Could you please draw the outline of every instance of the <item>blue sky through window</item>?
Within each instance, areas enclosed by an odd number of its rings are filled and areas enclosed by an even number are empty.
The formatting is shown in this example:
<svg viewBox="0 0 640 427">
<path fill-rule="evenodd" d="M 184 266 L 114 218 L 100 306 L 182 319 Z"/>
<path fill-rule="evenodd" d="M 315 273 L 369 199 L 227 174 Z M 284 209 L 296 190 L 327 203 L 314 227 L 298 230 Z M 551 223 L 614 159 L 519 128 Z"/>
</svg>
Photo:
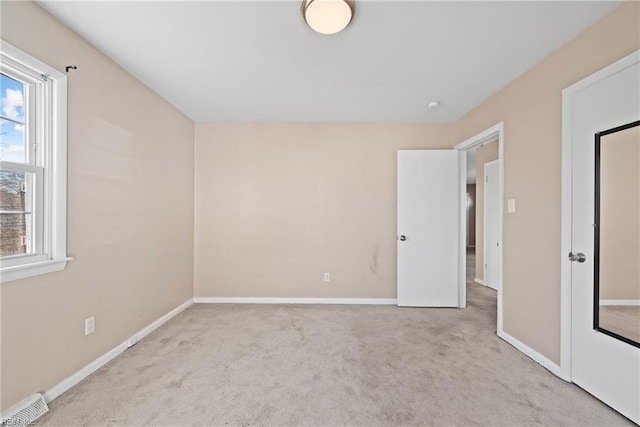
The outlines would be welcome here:
<svg viewBox="0 0 640 427">
<path fill-rule="evenodd" d="M 26 161 L 25 143 L 25 128 L 24 124 L 25 120 L 24 110 L 25 104 L 25 85 L 22 83 L 0 73 L 0 161 L 20 162 L 21 163 Z"/>
</svg>

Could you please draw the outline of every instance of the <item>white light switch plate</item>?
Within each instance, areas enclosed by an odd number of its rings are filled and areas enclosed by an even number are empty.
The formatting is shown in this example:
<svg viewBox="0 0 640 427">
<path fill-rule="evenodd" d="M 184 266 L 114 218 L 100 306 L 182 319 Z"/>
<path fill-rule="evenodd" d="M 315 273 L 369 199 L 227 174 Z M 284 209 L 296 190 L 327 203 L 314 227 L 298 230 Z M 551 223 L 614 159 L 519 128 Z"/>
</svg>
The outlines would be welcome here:
<svg viewBox="0 0 640 427">
<path fill-rule="evenodd" d="M 85 335 L 88 335 L 94 332 L 95 328 L 95 317 L 93 316 L 91 317 L 86 319 L 85 322 Z"/>
<path fill-rule="evenodd" d="M 512 213 L 516 212 L 516 206 L 515 199 L 508 199 L 507 204 L 507 211 L 508 213 Z"/>
</svg>

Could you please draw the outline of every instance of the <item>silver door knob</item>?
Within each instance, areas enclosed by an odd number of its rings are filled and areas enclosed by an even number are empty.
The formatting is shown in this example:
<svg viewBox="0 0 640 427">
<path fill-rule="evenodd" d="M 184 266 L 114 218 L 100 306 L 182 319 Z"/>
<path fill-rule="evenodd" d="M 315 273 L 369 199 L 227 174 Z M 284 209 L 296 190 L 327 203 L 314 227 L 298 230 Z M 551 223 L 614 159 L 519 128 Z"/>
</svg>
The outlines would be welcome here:
<svg viewBox="0 0 640 427">
<path fill-rule="evenodd" d="M 579 252 L 575 254 L 571 252 L 570 252 L 568 256 L 570 261 L 574 262 L 583 263 L 586 261 L 586 255 L 583 253 Z"/>
<path fill-rule="evenodd" d="M 406 236 L 404 235 L 400 235 L 399 239 L 400 241 L 404 241 L 406 240 Z"/>
</svg>

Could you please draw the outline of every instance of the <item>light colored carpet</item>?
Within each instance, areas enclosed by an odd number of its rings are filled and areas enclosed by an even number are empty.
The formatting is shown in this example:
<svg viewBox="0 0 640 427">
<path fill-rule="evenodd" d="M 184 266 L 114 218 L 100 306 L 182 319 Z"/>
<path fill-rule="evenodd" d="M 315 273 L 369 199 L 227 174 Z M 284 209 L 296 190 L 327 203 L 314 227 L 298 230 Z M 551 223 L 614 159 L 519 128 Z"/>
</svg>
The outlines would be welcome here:
<svg viewBox="0 0 640 427">
<path fill-rule="evenodd" d="M 417 309 L 382 306 L 258 305 L 194 305 L 50 404 L 51 410 L 37 424 L 73 426 L 84 425 L 366 425 L 554 425 L 597 426 L 630 425 L 624 418 L 576 386 L 563 382 L 495 336 L 496 296 L 494 290 L 473 284 L 468 284 L 469 307 L 465 309 Z"/>
</svg>

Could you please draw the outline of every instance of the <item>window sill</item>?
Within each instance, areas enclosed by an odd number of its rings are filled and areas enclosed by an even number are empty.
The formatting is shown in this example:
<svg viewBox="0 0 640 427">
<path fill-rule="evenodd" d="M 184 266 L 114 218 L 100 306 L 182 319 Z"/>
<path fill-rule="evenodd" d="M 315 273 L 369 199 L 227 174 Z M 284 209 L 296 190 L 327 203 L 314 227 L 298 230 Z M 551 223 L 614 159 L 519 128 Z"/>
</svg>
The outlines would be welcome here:
<svg viewBox="0 0 640 427">
<path fill-rule="evenodd" d="M 73 260 L 73 258 L 68 257 L 60 259 L 42 261 L 19 265 L 0 268 L 0 281 L 2 283 L 25 278 L 64 270 L 67 264 L 67 262 Z"/>
</svg>

